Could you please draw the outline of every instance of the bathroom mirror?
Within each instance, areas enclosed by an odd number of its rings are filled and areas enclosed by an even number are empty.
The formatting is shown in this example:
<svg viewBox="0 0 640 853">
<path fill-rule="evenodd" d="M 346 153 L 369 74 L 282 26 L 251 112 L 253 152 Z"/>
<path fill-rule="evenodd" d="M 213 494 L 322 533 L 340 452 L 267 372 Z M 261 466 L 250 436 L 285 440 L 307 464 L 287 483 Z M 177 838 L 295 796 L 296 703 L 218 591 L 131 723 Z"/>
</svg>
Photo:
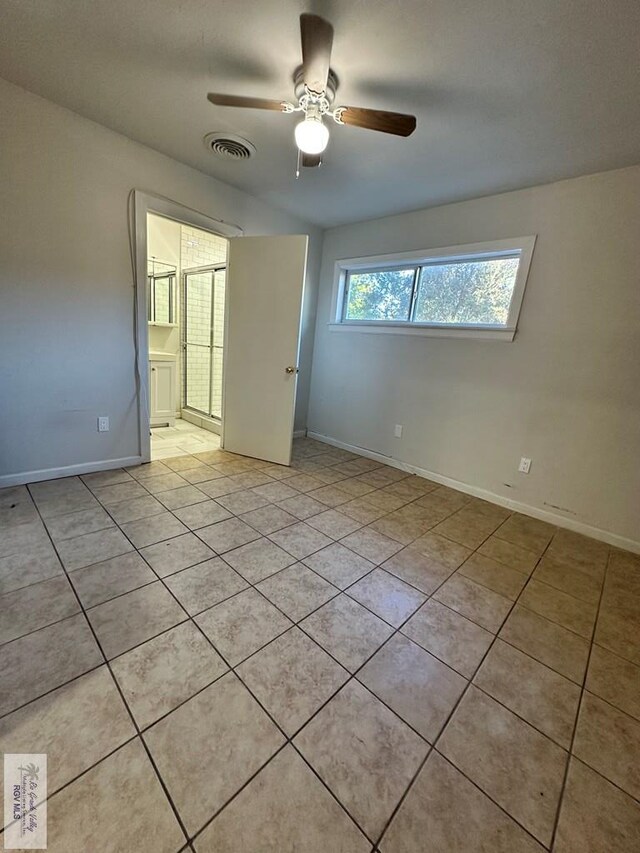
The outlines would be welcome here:
<svg viewBox="0 0 640 853">
<path fill-rule="evenodd" d="M 148 265 L 148 322 L 153 325 L 176 326 L 176 292 L 177 270 L 176 266 L 151 258 Z"/>
</svg>

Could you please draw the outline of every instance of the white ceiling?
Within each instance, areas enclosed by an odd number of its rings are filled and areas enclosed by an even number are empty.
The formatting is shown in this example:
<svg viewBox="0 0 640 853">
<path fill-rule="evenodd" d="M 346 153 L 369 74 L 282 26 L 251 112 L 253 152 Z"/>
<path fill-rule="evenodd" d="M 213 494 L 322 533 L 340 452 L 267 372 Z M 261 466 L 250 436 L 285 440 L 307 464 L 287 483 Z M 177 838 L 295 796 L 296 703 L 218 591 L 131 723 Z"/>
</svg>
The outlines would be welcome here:
<svg viewBox="0 0 640 853">
<path fill-rule="evenodd" d="M 633 0 L 331 0 L 302 3 L 281 0 L 0 0 L 0 76 L 321 226 L 334 225 L 628 165 L 640 162 L 640 2 Z M 337 103 L 415 113 L 418 130 L 407 140 L 354 128 L 334 126 L 323 168 L 306 171 L 295 181 L 294 117 L 265 112 L 214 107 L 205 99 L 208 91 L 286 99 L 292 96 L 291 74 L 300 61 L 298 15 L 305 10 L 325 15 L 336 29 L 332 65 L 340 80 Z M 205 150 L 202 137 L 210 130 L 236 132 L 257 145 L 256 158 L 244 163 L 221 161 Z"/>
</svg>

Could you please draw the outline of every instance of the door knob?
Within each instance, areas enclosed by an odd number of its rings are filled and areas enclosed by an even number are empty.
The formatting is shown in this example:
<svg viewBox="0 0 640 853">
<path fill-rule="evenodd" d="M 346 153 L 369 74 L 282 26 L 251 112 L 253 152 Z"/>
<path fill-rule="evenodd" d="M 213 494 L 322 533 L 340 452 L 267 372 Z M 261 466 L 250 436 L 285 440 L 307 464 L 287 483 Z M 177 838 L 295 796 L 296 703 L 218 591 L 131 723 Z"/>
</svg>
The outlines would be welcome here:
<svg viewBox="0 0 640 853">
<path fill-rule="evenodd" d="M 299 371 L 299 368 L 298 368 L 294 366 L 288 366 L 285 368 L 285 372 L 290 375 L 295 373 L 296 375 Z"/>
</svg>

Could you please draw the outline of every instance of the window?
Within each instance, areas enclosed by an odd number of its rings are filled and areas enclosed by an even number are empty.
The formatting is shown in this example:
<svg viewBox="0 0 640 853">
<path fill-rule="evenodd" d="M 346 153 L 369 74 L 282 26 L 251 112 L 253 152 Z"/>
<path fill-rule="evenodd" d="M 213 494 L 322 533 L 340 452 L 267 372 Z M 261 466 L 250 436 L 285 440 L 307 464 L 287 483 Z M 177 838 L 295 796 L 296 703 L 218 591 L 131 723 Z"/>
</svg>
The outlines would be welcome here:
<svg viewBox="0 0 640 853">
<path fill-rule="evenodd" d="M 334 329 L 417 334 L 456 335 L 513 339 L 516 327 L 535 239 L 529 237 L 415 253 L 344 260 L 337 262 L 334 295 Z"/>
</svg>

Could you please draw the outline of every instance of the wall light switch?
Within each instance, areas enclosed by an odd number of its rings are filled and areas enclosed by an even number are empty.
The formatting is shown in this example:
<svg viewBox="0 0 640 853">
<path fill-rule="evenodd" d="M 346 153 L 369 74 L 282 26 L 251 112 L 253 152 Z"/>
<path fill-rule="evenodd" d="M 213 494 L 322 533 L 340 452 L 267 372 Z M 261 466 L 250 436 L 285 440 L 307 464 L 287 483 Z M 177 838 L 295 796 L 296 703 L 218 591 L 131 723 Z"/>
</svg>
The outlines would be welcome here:
<svg viewBox="0 0 640 853">
<path fill-rule="evenodd" d="M 522 457 L 519 464 L 518 471 L 527 475 L 530 471 L 531 463 L 531 458 Z"/>
<path fill-rule="evenodd" d="M 98 432 L 106 432 L 110 430 L 109 423 L 109 417 L 103 416 L 98 417 Z"/>
<path fill-rule="evenodd" d="M 403 426 L 399 424 L 396 424 L 394 428 L 394 436 L 397 438 L 402 438 Z"/>
</svg>

